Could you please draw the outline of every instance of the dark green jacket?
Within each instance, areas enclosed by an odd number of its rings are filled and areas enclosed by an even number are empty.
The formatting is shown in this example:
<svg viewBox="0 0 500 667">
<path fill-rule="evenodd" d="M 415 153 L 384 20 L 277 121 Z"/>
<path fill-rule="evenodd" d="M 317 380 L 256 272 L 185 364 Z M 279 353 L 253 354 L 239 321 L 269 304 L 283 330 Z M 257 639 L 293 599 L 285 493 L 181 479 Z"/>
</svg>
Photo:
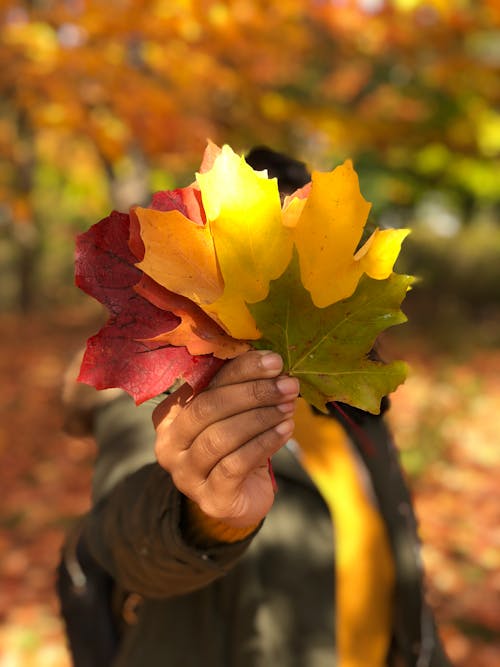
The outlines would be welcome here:
<svg viewBox="0 0 500 667">
<path fill-rule="evenodd" d="M 95 433 L 99 448 L 94 480 L 94 508 L 86 519 L 85 536 L 93 556 L 113 577 L 121 589 L 139 594 L 143 599 L 136 623 L 126 628 L 113 667 L 331 667 L 335 665 L 334 610 L 334 534 L 326 505 L 288 446 L 282 449 L 272 460 L 279 487 L 274 506 L 256 534 L 239 543 L 199 551 L 185 541 L 182 524 L 184 500 L 165 471 L 155 461 L 153 449 L 154 433 L 151 423 L 152 402 L 138 408 L 125 396 L 98 410 Z M 396 561 L 397 581 L 393 656 L 388 663 L 412 667 L 440 667 L 448 664 L 438 641 L 432 617 L 424 603 L 415 527 L 409 499 L 393 448 L 382 420 L 354 410 L 345 425 L 368 468 L 379 505 L 386 521 Z M 376 454 L 367 452 L 362 440 L 367 436 L 376 446 Z M 402 662 L 392 662 L 396 655 Z"/>
</svg>

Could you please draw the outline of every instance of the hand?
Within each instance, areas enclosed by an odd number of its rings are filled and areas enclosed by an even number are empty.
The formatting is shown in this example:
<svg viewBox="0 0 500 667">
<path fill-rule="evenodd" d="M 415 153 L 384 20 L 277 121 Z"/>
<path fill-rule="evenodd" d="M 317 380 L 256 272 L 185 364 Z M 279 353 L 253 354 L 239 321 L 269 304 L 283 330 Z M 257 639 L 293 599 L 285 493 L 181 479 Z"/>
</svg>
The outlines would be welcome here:
<svg viewBox="0 0 500 667">
<path fill-rule="evenodd" d="M 171 474 L 174 484 L 182 493 L 196 503 L 205 514 L 230 526 L 241 528 L 257 525 L 271 508 L 274 498 L 273 484 L 268 471 L 268 459 L 280 449 L 290 437 L 294 429 L 293 415 L 300 385 L 296 379 L 281 374 L 283 363 L 280 356 L 272 352 L 249 351 L 226 363 L 216 375 L 209 388 L 192 398 L 190 388 L 186 384 L 158 406 L 152 416 L 157 432 L 156 453 L 159 464 Z"/>
</svg>

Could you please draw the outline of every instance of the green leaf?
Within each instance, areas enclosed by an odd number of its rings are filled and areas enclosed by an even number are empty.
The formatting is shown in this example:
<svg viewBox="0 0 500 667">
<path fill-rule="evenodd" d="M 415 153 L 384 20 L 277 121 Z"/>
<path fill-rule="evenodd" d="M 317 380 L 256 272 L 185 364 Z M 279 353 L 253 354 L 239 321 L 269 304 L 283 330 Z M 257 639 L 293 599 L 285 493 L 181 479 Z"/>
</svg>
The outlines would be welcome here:
<svg viewBox="0 0 500 667">
<path fill-rule="evenodd" d="M 296 253 L 285 273 L 278 279 L 272 282 L 267 300 L 248 306 L 263 337 L 251 344 L 260 349 L 271 349 L 281 354 L 285 364 L 284 372 L 299 378 L 302 398 L 326 413 L 326 402 L 341 401 L 375 414 L 379 413 L 381 399 L 404 381 L 407 371 L 406 363 L 398 361 L 389 364 L 370 360 L 367 356 L 374 344 L 378 334 L 391 326 L 405 322 L 406 317 L 399 307 L 414 279 L 410 276 L 395 274 L 384 280 L 375 280 L 363 275 L 353 296 L 325 308 L 319 308 L 314 305 L 308 292 L 301 283 L 298 259 Z"/>
</svg>

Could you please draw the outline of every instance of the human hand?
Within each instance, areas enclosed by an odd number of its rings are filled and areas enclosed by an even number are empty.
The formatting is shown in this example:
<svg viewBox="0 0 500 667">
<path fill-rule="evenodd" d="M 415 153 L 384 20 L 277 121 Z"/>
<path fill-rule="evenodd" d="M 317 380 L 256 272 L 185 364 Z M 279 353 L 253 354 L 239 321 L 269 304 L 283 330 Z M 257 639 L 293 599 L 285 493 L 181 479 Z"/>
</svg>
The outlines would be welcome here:
<svg viewBox="0 0 500 667">
<path fill-rule="evenodd" d="M 171 474 L 174 483 L 181 492 L 197 504 L 204 514 L 236 528 L 256 526 L 271 508 L 274 498 L 273 484 L 268 471 L 268 459 L 284 445 L 291 435 L 294 427 L 293 415 L 300 385 L 295 378 L 281 375 L 283 364 L 281 357 L 272 352 L 249 351 L 226 363 L 217 374 L 208 388 L 193 398 L 188 384 L 183 386 L 159 405 L 154 412 L 153 419 L 157 433 L 156 454 L 159 464 Z"/>
</svg>

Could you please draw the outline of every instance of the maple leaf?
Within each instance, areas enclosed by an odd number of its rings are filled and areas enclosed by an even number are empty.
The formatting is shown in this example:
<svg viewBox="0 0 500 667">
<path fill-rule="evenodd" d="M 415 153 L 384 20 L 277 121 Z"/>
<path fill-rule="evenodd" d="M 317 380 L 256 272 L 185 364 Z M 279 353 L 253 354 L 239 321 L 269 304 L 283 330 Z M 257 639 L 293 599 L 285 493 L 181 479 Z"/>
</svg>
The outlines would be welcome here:
<svg viewBox="0 0 500 667">
<path fill-rule="evenodd" d="M 111 387 L 120 387 L 129 393 L 138 405 L 160 394 L 173 385 L 177 379 L 182 378 L 192 387 L 195 394 L 205 388 L 224 362 L 210 355 L 202 356 L 192 356 L 185 347 L 175 347 L 159 343 L 150 343 L 136 338 L 138 331 L 130 321 L 130 315 L 122 315 L 110 320 L 96 335 L 89 338 L 79 374 L 78 380 L 102 390 Z"/>
<path fill-rule="evenodd" d="M 99 388 L 121 387 L 131 394 L 138 404 L 168 389 L 178 377 L 183 377 L 197 392 L 207 384 L 223 362 L 210 355 L 192 356 L 186 348 L 169 346 L 161 341 L 145 340 L 173 330 L 180 325 L 181 319 L 171 312 L 158 307 L 138 293 L 135 288 L 143 273 L 133 265 L 136 259 L 128 247 L 129 229 L 129 215 L 113 212 L 109 217 L 102 220 L 77 238 L 75 269 L 75 282 L 82 289 L 105 305 L 110 313 L 110 318 L 104 327 L 88 340 L 78 380 Z"/>
<path fill-rule="evenodd" d="M 251 347 L 248 343 L 230 337 L 202 310 L 191 300 L 167 290 L 144 274 L 138 284 L 133 287 L 135 291 L 157 307 L 172 313 L 180 319 L 178 326 L 168 331 L 163 332 L 146 340 L 151 343 L 166 343 L 176 346 L 186 346 L 191 355 L 212 354 L 221 359 L 233 358 L 246 351 Z"/>
<path fill-rule="evenodd" d="M 399 307 L 413 279 L 393 274 L 393 266 L 408 230 L 378 230 L 357 250 L 370 206 L 360 194 L 358 179 L 349 161 L 329 173 L 313 172 L 313 181 L 286 198 L 282 208 L 276 180 L 254 170 L 227 145 L 221 149 L 209 142 L 196 182 L 188 187 L 155 194 L 150 207 L 134 207 L 128 216 L 116 213 L 80 239 L 80 256 L 86 240 L 84 262 L 77 260 L 77 283 L 107 306 L 112 315 L 106 326 L 89 343 L 80 376 L 96 386 L 124 386 L 140 401 L 168 387 L 179 376 L 199 387 L 224 360 L 253 347 L 274 349 L 285 358 L 285 371 L 299 378 L 305 399 L 324 411 L 327 402 L 337 400 L 377 413 L 382 396 L 392 391 L 405 377 L 406 367 L 401 361 L 386 365 L 367 358 L 379 332 L 406 319 Z"/>
<path fill-rule="evenodd" d="M 201 201 L 201 195 L 199 190 L 190 186 L 184 188 L 180 188 L 170 191 L 159 191 L 154 194 L 149 208 L 158 211 L 168 211 L 177 210 L 184 216 L 189 219 L 200 224 L 205 224 L 206 221 Z M 140 222 L 135 212 L 135 206 L 130 211 L 129 247 L 137 259 L 140 260 L 144 259 L 145 249 L 141 236 L 141 227 Z"/>
<path fill-rule="evenodd" d="M 254 339 L 260 335 L 246 307 L 246 302 L 252 303 L 264 299 L 268 293 L 269 281 L 281 275 L 291 258 L 293 242 L 290 231 L 282 224 L 281 203 L 276 179 L 268 179 L 266 175 L 255 171 L 226 144 L 214 159 L 212 168 L 204 173 L 198 173 L 197 178 L 208 223 L 213 238 L 218 261 L 224 284 L 224 294 L 214 303 L 202 307 L 213 317 L 235 338 Z"/>
<path fill-rule="evenodd" d="M 199 173 L 204 173 L 210 170 L 213 166 L 216 158 L 221 154 L 222 150 L 220 147 L 209 139 L 207 143 L 199 170 Z"/>
<path fill-rule="evenodd" d="M 362 275 L 366 274 L 377 279 L 387 278 L 391 273 L 402 243 L 410 230 L 377 230 L 361 249 L 356 252 L 371 206 L 361 195 L 357 175 L 349 160 L 329 173 L 313 172 L 310 193 L 305 200 L 303 190 L 297 198 L 287 201 L 287 225 L 292 228 L 293 239 L 299 255 L 302 283 L 311 294 L 312 299 L 316 306 L 323 307 L 350 296 L 354 291 Z"/>
<path fill-rule="evenodd" d="M 377 280 L 364 276 L 352 296 L 325 308 L 317 308 L 301 281 L 298 259 L 296 254 L 285 273 L 271 284 L 268 299 L 248 306 L 263 336 L 253 345 L 261 349 L 271 349 L 281 354 L 284 360 L 284 372 L 299 378 L 301 397 L 325 413 L 327 401 L 340 401 L 376 414 L 380 411 L 380 399 L 395 389 L 406 377 L 406 364 L 400 361 L 387 364 L 370 360 L 367 356 L 378 334 L 390 326 L 404 322 L 406 318 L 400 309 L 400 305 L 413 280 L 410 276 L 394 274 L 384 280 Z"/>
<path fill-rule="evenodd" d="M 136 207 L 133 212 L 139 221 L 141 237 L 145 248 L 144 258 L 137 264 L 138 268 L 151 277 L 158 283 L 170 291 L 180 294 L 200 304 L 213 302 L 222 294 L 223 284 L 215 254 L 214 243 L 209 227 L 190 220 L 178 210 L 159 211 L 149 208 Z"/>
<path fill-rule="evenodd" d="M 184 188 L 180 188 L 170 191 L 159 191 L 154 194 L 149 208 L 160 211 L 166 211 L 177 210 L 187 218 L 199 224 L 205 224 L 206 220 L 201 200 L 201 192 L 192 186 L 188 186 Z"/>
</svg>

